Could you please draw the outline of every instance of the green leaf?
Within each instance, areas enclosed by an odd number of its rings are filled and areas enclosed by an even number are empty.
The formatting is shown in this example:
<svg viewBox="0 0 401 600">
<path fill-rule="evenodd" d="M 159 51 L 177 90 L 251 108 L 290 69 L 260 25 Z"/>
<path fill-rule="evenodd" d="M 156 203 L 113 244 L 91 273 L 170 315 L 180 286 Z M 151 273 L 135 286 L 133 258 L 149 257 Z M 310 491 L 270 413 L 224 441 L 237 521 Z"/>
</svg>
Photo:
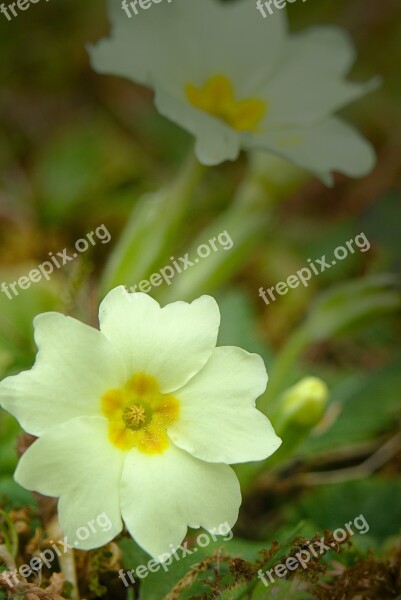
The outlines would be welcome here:
<svg viewBox="0 0 401 600">
<path fill-rule="evenodd" d="M 267 587 L 260 581 L 253 591 L 251 598 L 253 600 L 264 600 L 267 598 L 271 598 L 275 600 L 312 600 L 313 596 L 308 592 L 296 589 L 296 585 L 294 585 L 294 581 L 280 580 L 276 580 L 271 586 Z"/>
<path fill-rule="evenodd" d="M 182 551 L 177 550 L 178 559 L 174 557 L 171 564 L 160 565 L 156 573 L 149 572 L 142 578 L 133 573 L 134 579 L 140 583 L 140 600 L 160 600 L 165 597 L 194 565 L 211 556 L 220 549 L 234 556 L 240 556 L 247 560 L 255 560 L 262 544 L 234 538 L 227 541 L 220 537 L 214 542 L 210 536 L 210 543 L 203 548 L 199 546 L 190 554 L 183 557 Z M 125 571 L 135 569 L 139 566 L 148 564 L 150 557 L 146 554 L 131 540 L 119 541 L 119 545 L 123 552 L 123 564 Z M 204 593 L 208 588 L 199 581 L 180 597 L 190 599 L 195 593 Z M 126 578 L 129 583 L 131 579 L 126 574 Z"/>
<path fill-rule="evenodd" d="M 393 190 L 382 197 L 378 198 L 377 201 L 368 208 L 364 216 L 364 230 L 368 238 L 379 247 L 380 251 L 375 259 L 376 268 L 385 269 L 399 270 L 400 225 L 401 219 L 401 212 L 400 191 Z"/>
<path fill-rule="evenodd" d="M 372 320 L 399 310 L 401 306 L 401 296 L 396 287 L 397 279 L 391 275 L 375 275 L 336 286 L 318 298 L 312 307 L 306 320 L 292 335 L 283 346 L 273 366 L 268 387 L 265 393 L 259 400 L 259 409 L 269 416 L 274 413 L 280 400 L 280 394 L 288 385 L 293 383 L 293 374 L 299 358 L 311 344 L 346 333 L 372 322 Z"/>
<path fill-rule="evenodd" d="M 353 522 L 360 514 L 364 516 L 369 526 L 369 531 L 362 536 L 367 537 L 372 545 L 379 546 L 389 537 L 399 533 L 401 525 L 401 479 L 389 480 L 377 476 L 366 480 L 347 482 L 335 485 L 327 486 L 305 493 L 301 501 L 289 506 L 286 511 L 286 521 L 295 524 L 301 519 L 308 520 L 319 531 L 326 529 L 333 531 L 339 528 L 343 528 L 346 523 Z M 358 528 L 352 523 L 352 529 L 359 538 L 362 534 L 358 532 Z M 359 522 L 359 528 L 362 532 L 365 528 Z"/>
<path fill-rule="evenodd" d="M 256 319 L 256 313 L 250 300 L 246 293 L 238 290 L 232 289 L 216 296 L 219 305 L 221 316 L 221 323 L 219 331 L 218 346 L 232 345 L 240 347 L 252 353 L 256 353 L 262 356 L 267 363 L 272 359 L 272 353 L 260 335 L 258 331 Z"/>
<path fill-rule="evenodd" d="M 78 207 L 97 202 L 99 195 L 104 195 L 106 191 L 133 179 L 142 173 L 143 153 L 139 147 L 134 145 L 131 139 L 117 131 L 108 121 L 98 116 L 67 124 L 45 145 L 34 167 L 35 186 L 41 191 L 42 203 L 40 207 L 45 222 L 61 222 L 76 214 Z"/>
<path fill-rule="evenodd" d="M 16 442 L 17 437 L 22 431 L 17 421 L 10 415 L 1 409 L 0 410 L 0 442 L 1 464 L 1 475 L 6 474 L 11 474 L 13 473 L 17 463 Z"/>
<path fill-rule="evenodd" d="M 146 564 L 149 560 L 149 556 L 133 539 L 124 537 L 117 541 L 119 547 L 122 552 L 122 564 L 125 570 L 132 569 L 133 565 Z"/>
<path fill-rule="evenodd" d="M 401 306 L 401 295 L 396 286 L 398 282 L 397 278 L 391 275 L 381 275 L 372 276 L 338 285 L 322 295 L 313 306 L 311 310 L 305 326 L 312 340 L 317 341 L 322 340 L 345 333 L 366 322 L 381 315 L 399 310 Z"/>
<path fill-rule="evenodd" d="M 0 497 L 2 501 L 5 500 L 4 505 L 8 511 L 15 508 L 20 508 L 27 505 L 36 506 L 36 501 L 33 496 L 32 493 L 26 490 L 17 484 L 11 476 L 4 476 L 0 478 Z"/>
<path fill-rule="evenodd" d="M 223 536 L 214 542 L 209 534 L 210 543 L 204 547 L 196 546 L 196 537 L 200 535 L 198 531 L 192 545 L 198 548 L 190 555 L 182 557 L 182 551 L 178 550 L 178 559 L 174 558 L 172 564 L 163 566 L 155 573 L 150 573 L 140 582 L 140 600 L 159 600 L 165 597 L 189 571 L 195 565 L 212 556 L 219 550 L 224 554 L 233 557 L 239 557 L 247 561 L 254 562 L 260 558 L 260 549 L 270 549 L 273 540 L 262 542 L 254 542 L 235 537 L 230 540 L 225 541 Z M 135 543 L 127 541 L 128 552 L 123 560 L 124 569 L 132 569 L 141 564 L 146 565 L 149 559 Z M 180 600 L 190 600 L 195 596 L 210 592 L 210 588 L 202 582 L 205 577 L 212 574 L 212 571 L 205 571 L 199 575 L 195 582 L 187 589 L 181 593 Z M 289 551 L 294 537 L 302 533 L 303 523 L 298 523 L 295 527 L 284 529 L 280 537 L 275 537 L 281 544 L 280 555 Z M 227 576 L 226 585 L 234 581 L 227 570 Z M 276 564 L 277 560 L 273 557 L 271 561 L 272 565 Z M 131 544 L 136 545 L 130 549 Z M 188 546 L 191 550 L 195 549 Z"/>
<path fill-rule="evenodd" d="M 0 349 L 7 354 L 8 359 L 4 367 L 4 371 L 8 370 L 15 364 L 15 369 L 29 365 L 33 358 L 35 351 L 33 340 L 33 318 L 40 313 L 59 309 L 61 292 L 57 277 L 54 275 L 51 281 L 41 281 L 32 284 L 28 290 L 19 290 L 18 295 L 10 298 L 4 293 L 0 293 Z M 36 265 L 24 263 L 17 268 L 0 270 L 0 279 L 8 284 L 16 281 L 20 276 L 28 274 Z M 3 375 L 0 369 L 0 377 Z"/>
</svg>

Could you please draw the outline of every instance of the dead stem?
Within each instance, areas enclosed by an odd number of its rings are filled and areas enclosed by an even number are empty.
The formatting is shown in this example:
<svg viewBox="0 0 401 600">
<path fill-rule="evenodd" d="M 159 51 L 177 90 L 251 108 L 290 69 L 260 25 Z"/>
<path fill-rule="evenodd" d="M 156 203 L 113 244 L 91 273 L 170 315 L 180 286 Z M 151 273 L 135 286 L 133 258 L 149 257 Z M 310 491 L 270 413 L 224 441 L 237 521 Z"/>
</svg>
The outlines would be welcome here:
<svg viewBox="0 0 401 600">
<path fill-rule="evenodd" d="M 72 585 L 71 600 L 80 600 L 79 588 L 77 579 L 75 558 L 74 549 L 70 547 L 67 551 L 62 553 L 58 560 L 59 560 L 60 566 L 66 582 L 68 582 Z M 58 521 L 57 517 L 53 517 L 55 518 L 47 525 L 46 529 L 49 536 L 57 545 L 57 540 L 63 539 L 64 537 Z"/>
<path fill-rule="evenodd" d="M 357 479 L 363 479 L 371 475 L 380 469 L 400 451 L 401 447 L 401 431 L 389 440 L 373 454 L 359 465 L 352 467 L 325 472 L 305 473 L 296 477 L 297 481 L 304 485 L 314 486 L 328 484 L 334 484 Z"/>
</svg>

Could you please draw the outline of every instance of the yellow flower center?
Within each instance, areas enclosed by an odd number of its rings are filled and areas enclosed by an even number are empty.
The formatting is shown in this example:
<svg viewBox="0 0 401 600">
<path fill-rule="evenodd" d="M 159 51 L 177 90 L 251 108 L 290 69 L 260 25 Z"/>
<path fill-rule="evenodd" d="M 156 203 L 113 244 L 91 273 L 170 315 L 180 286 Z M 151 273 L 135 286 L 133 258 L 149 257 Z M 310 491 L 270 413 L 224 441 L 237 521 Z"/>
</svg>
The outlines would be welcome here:
<svg viewBox="0 0 401 600">
<path fill-rule="evenodd" d="M 192 105 L 221 119 L 238 131 L 245 132 L 255 132 L 266 113 L 267 105 L 264 101 L 252 98 L 237 100 L 230 80 L 225 75 L 214 75 L 208 79 L 203 86 L 197 87 L 191 83 L 187 84 L 185 88 L 186 96 L 188 100 Z"/>
<path fill-rule="evenodd" d="M 135 404 L 125 407 L 123 413 L 123 419 L 127 427 L 131 429 L 135 430 L 143 426 L 146 419 L 146 413 L 144 407 L 140 405 Z"/>
<path fill-rule="evenodd" d="M 156 379 L 143 373 L 135 374 L 122 388 L 109 390 L 101 399 L 102 412 L 109 420 L 109 438 L 114 445 L 121 450 L 127 451 L 134 447 L 140 451 L 148 454 L 163 453 L 170 444 L 167 433 L 167 428 L 179 418 L 179 402 L 173 395 L 161 393 Z"/>
</svg>

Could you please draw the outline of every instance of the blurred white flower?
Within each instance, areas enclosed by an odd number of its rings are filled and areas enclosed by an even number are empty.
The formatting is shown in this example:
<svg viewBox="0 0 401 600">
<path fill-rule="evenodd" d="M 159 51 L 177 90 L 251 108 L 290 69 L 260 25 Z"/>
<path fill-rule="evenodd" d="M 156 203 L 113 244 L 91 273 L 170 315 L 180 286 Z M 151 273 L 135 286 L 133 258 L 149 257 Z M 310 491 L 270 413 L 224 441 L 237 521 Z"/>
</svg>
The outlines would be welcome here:
<svg viewBox="0 0 401 600">
<path fill-rule="evenodd" d="M 172 3 L 162 3 L 130 20 L 116 0 L 109 0 L 109 14 L 112 26 L 111 35 L 89 49 L 93 68 L 99 72 L 122 76 L 154 89 L 156 106 L 161 113 L 193 134 L 196 139 L 196 152 L 200 162 L 210 165 L 237 158 L 241 149 L 264 150 L 283 157 L 315 174 L 329 185 L 333 182 L 332 170 L 356 177 L 368 173 L 374 165 L 375 155 L 371 146 L 349 125 L 331 114 L 376 87 L 377 79 L 365 84 L 348 82 L 344 79 L 355 59 L 354 48 L 347 34 L 339 28 L 332 26 L 318 26 L 294 35 L 287 34 L 284 11 L 277 11 L 264 20 L 255 8 L 254 0 L 239 0 L 225 5 L 217 0 L 176 0 Z"/>
<path fill-rule="evenodd" d="M 230 527 L 236 522 L 241 499 L 238 480 L 228 464 L 261 460 L 272 454 L 281 444 L 267 418 L 255 408 L 255 399 L 265 391 L 267 376 L 262 358 L 235 347 L 215 347 L 220 319 L 218 306 L 212 297 L 204 296 L 191 303 L 177 302 L 161 308 L 156 301 L 142 293 L 128 294 L 121 285 L 110 292 L 99 307 L 100 331 L 57 313 L 45 313 L 35 318 L 35 337 L 39 350 L 36 362 L 31 370 L 5 379 L 0 385 L 0 404 L 17 418 L 26 431 L 39 437 L 21 458 L 14 478 L 23 486 L 49 496 L 59 497 L 59 517 L 62 529 L 72 543 L 78 527 L 105 512 L 113 524 L 109 531 L 100 530 L 75 546 L 84 549 L 98 547 L 110 541 L 122 530 L 122 519 L 138 544 L 155 557 L 171 552 L 185 537 L 187 526 L 214 530 L 227 521 Z"/>
</svg>

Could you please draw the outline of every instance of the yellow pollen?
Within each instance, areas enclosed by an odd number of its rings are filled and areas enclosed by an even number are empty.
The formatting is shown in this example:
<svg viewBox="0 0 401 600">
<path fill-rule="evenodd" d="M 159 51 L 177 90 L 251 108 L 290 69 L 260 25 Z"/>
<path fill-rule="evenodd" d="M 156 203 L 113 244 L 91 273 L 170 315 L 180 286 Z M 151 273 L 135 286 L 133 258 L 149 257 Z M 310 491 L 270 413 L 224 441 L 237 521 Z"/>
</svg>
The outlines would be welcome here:
<svg viewBox="0 0 401 600">
<path fill-rule="evenodd" d="M 144 423 L 146 418 L 146 413 L 144 408 L 140 405 L 134 404 L 134 405 L 126 407 L 123 412 L 123 419 L 127 427 L 135 429 L 136 428 Z"/>
<path fill-rule="evenodd" d="M 179 418 L 179 402 L 173 395 L 161 393 L 156 379 L 143 373 L 139 373 L 130 378 L 123 388 L 109 390 L 101 399 L 102 412 L 109 421 L 109 439 L 116 447 L 123 451 L 127 451 L 135 447 L 140 451 L 149 454 L 162 453 L 169 447 L 170 443 L 167 433 L 167 428 Z"/>
<path fill-rule="evenodd" d="M 236 99 L 232 85 L 230 81 L 226 76 L 217 74 L 209 78 L 203 86 L 197 87 L 191 83 L 187 84 L 185 88 L 186 97 L 191 104 L 197 108 L 207 112 L 221 119 L 236 130 L 242 132 L 256 132 L 267 111 L 267 103 L 259 99 L 251 98 L 240 100 Z"/>
</svg>

